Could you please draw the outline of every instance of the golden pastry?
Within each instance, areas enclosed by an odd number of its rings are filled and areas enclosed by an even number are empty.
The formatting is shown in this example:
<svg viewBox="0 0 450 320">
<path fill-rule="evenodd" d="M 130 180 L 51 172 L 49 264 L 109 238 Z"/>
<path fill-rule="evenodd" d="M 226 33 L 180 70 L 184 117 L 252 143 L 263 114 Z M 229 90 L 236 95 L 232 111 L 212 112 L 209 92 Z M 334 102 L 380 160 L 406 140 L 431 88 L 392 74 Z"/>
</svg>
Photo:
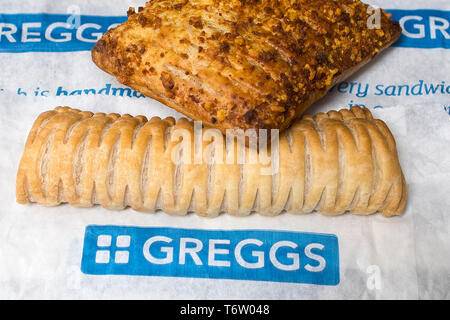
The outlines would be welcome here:
<svg viewBox="0 0 450 320">
<path fill-rule="evenodd" d="M 148 121 L 145 117 L 124 115 L 84 112 L 66 107 L 58 107 L 54 110 L 42 113 L 35 122 L 29 134 L 17 174 L 16 193 L 18 203 L 36 202 L 43 205 L 54 206 L 67 202 L 75 206 L 88 207 L 99 204 L 108 209 L 120 210 L 129 206 L 136 210 L 150 212 L 162 210 L 170 214 L 182 215 L 193 211 L 202 216 L 213 217 L 223 212 L 244 217 L 252 212 L 272 216 L 282 212 L 303 213 L 318 211 L 327 215 L 337 215 L 348 212 L 365 215 L 380 212 L 386 217 L 403 214 L 406 200 L 406 185 L 399 162 L 394 139 L 385 123 L 372 117 L 368 109 L 356 107 L 309 116 L 305 116 L 279 135 L 267 153 L 275 156 L 266 161 L 262 158 L 263 149 L 257 150 L 236 143 L 230 146 L 219 130 L 203 128 L 200 132 L 200 144 L 195 144 L 194 123 L 185 119 L 176 122 L 173 118 L 162 119 L 155 117 Z M 239 158 L 239 151 L 245 150 L 245 157 Z M 200 149 L 202 156 L 197 158 Z"/>
<path fill-rule="evenodd" d="M 342 0 L 338 1 L 322 0 L 271 0 L 249 1 L 225 0 L 172 1 L 152 0 L 137 12 L 130 10 L 128 21 L 109 31 L 97 42 L 92 51 L 92 57 L 97 66 L 115 77 L 122 83 L 173 108 L 194 120 L 200 120 L 206 125 L 213 126 L 223 131 L 230 128 L 267 128 L 285 129 L 314 102 L 326 94 L 329 89 L 352 74 L 400 37 L 401 29 L 398 23 L 391 20 L 385 11 L 372 9 L 358 0 Z M 374 23 L 378 18 L 379 28 Z"/>
</svg>

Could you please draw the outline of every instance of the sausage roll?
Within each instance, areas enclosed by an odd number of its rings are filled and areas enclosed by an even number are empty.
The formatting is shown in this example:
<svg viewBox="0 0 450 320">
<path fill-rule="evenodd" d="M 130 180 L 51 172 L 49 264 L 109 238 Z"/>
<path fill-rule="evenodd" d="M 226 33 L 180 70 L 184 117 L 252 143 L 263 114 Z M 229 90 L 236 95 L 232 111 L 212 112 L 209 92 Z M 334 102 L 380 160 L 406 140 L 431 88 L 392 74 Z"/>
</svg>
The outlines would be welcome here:
<svg viewBox="0 0 450 320">
<path fill-rule="evenodd" d="M 162 119 L 155 117 L 149 120 L 143 116 L 136 116 L 85 112 L 62 106 L 39 115 L 29 134 L 17 173 L 16 194 L 18 203 L 36 202 L 42 205 L 54 206 L 67 202 L 73 206 L 88 207 L 98 204 L 109 209 L 120 210 L 129 206 L 138 211 L 151 212 L 162 210 L 169 214 L 182 215 L 192 212 L 208 217 L 214 217 L 222 213 L 243 216 L 256 212 L 263 215 L 274 216 L 283 212 L 306 213 L 317 211 L 326 215 L 338 215 L 348 212 L 364 215 L 379 212 L 385 216 L 402 215 L 406 201 L 406 185 L 399 161 L 394 138 L 384 122 L 373 118 L 368 109 L 359 107 L 304 116 L 278 135 L 273 134 L 265 149 L 258 139 L 258 147 L 239 142 L 240 135 L 223 135 L 218 129 L 203 127 L 184 118 L 177 121 L 172 118 Z"/>
</svg>

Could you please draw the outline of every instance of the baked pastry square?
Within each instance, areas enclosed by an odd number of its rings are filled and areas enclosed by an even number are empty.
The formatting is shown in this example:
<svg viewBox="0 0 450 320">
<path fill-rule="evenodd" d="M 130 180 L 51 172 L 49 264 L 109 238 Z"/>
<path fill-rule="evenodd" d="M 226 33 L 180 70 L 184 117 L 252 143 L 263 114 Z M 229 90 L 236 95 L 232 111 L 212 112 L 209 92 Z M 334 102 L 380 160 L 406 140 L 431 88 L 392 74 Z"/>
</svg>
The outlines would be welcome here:
<svg viewBox="0 0 450 320">
<path fill-rule="evenodd" d="M 314 102 L 324 96 L 333 85 L 345 79 L 371 60 L 376 55 L 399 38 L 402 30 L 397 22 L 390 20 L 390 15 L 381 9 L 376 10 L 356 0 L 199 0 L 195 1 L 179 0 L 151 0 L 136 13 L 132 8 L 128 13 L 128 21 L 110 30 L 97 42 L 92 51 L 92 57 L 97 66 L 117 78 L 119 82 L 161 102 L 191 118 L 223 130 L 241 128 L 285 129 Z"/>
</svg>

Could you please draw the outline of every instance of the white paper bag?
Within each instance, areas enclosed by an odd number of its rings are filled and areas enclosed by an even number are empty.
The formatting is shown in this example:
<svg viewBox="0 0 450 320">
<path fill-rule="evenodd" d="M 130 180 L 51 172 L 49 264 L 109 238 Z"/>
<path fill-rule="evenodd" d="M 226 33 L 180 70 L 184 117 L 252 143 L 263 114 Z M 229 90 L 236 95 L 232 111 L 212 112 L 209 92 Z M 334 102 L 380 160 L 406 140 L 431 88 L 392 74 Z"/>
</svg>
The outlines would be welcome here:
<svg viewBox="0 0 450 320">
<path fill-rule="evenodd" d="M 358 104 L 367 106 L 376 117 L 386 122 L 396 139 L 400 160 L 408 186 L 408 201 L 405 213 L 402 217 L 385 218 L 380 215 L 327 217 L 319 214 L 297 215 L 285 214 L 272 218 L 257 215 L 241 218 L 224 215 L 210 220 L 192 214 L 177 218 L 163 213 L 145 214 L 127 210 L 114 212 L 98 207 L 83 209 L 63 205 L 51 208 L 34 205 L 20 205 L 15 202 L 15 176 L 26 138 L 34 120 L 41 112 L 63 105 L 90 111 L 179 118 L 180 114 L 154 100 L 126 88 L 93 64 L 89 49 L 101 33 L 109 27 L 124 20 L 129 6 L 143 6 L 143 1 L 117 1 L 99 2 L 84 0 L 57 1 L 22 1 L 4 0 L 0 6 L 0 103 L 2 114 L 0 118 L 0 156 L 2 207 L 0 211 L 0 298 L 9 299 L 41 298 L 50 299 L 326 299 L 449 299 L 450 239 L 449 235 L 450 191 L 450 2 L 443 0 L 420 2 L 411 0 L 398 2 L 371 0 L 372 4 L 385 8 L 401 21 L 404 31 L 402 39 L 345 82 L 334 87 L 328 95 L 307 111 L 313 113 L 343 108 Z M 322 268 L 323 276 L 309 272 Z M 290 267 L 297 276 L 286 276 Z"/>
</svg>

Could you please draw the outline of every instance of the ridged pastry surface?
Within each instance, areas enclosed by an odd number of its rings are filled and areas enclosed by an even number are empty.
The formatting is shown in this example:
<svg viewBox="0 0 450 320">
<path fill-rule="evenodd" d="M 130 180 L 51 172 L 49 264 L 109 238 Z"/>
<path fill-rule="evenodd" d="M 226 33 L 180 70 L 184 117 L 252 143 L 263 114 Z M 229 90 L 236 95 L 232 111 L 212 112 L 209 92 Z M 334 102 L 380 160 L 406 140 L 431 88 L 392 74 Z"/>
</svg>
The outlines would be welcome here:
<svg viewBox="0 0 450 320">
<path fill-rule="evenodd" d="M 137 12 L 130 10 L 128 21 L 109 31 L 98 41 L 92 51 L 92 59 L 100 68 L 116 77 L 118 81 L 181 112 L 190 118 L 218 128 L 223 131 L 230 128 L 268 128 L 285 129 L 315 101 L 325 95 L 330 87 L 346 78 L 395 41 L 401 34 L 401 27 L 382 10 L 376 12 L 357 0 L 203 0 L 194 1 L 178 0 L 152 0 Z M 380 24 L 378 29 L 371 27 L 376 17 Z"/>
<path fill-rule="evenodd" d="M 275 216 L 283 212 L 298 213 L 320 212 L 326 215 L 337 215 L 349 212 L 365 215 L 380 212 L 385 216 L 402 215 L 406 201 L 406 184 L 398 159 L 395 141 L 385 123 L 372 117 L 368 109 L 356 107 L 304 117 L 279 135 L 275 156 L 264 162 L 260 151 L 236 143 L 230 147 L 219 143 L 223 137 L 219 130 L 202 128 L 199 148 L 195 149 L 194 123 L 183 118 L 177 122 L 172 118 L 165 119 L 113 114 L 93 113 L 59 106 L 55 110 L 42 113 L 35 122 L 29 134 L 17 174 L 16 193 L 18 203 L 36 202 L 43 205 L 53 206 L 67 202 L 75 206 L 88 207 L 99 204 L 108 209 L 120 210 L 129 206 L 138 211 L 152 212 L 158 209 L 170 214 L 183 215 L 193 211 L 201 216 L 214 217 L 222 213 L 243 216 L 256 212 L 263 215 Z M 244 162 L 238 160 L 239 146 L 245 150 Z M 199 162 L 195 157 L 199 149 L 203 152 Z"/>
</svg>

